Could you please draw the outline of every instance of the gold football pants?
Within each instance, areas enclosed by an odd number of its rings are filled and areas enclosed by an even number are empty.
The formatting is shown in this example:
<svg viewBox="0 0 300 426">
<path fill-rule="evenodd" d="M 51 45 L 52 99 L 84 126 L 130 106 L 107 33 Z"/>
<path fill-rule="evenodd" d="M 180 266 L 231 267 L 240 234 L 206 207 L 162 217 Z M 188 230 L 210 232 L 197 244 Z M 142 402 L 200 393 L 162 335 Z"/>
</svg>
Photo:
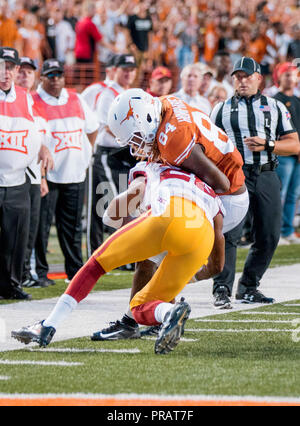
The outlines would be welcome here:
<svg viewBox="0 0 300 426">
<path fill-rule="evenodd" d="M 134 296 L 130 304 L 132 308 L 151 301 L 158 300 L 169 302 L 177 296 L 202 265 L 206 263 L 212 249 L 214 241 L 214 231 L 203 210 L 190 201 L 179 197 L 171 197 L 170 203 L 163 215 L 159 216 L 152 216 L 151 210 L 120 229 L 112 235 L 93 253 L 93 257 L 100 264 L 104 271 L 108 272 L 122 265 L 144 260 L 163 252 L 168 252 L 156 272 L 146 286 Z"/>
</svg>

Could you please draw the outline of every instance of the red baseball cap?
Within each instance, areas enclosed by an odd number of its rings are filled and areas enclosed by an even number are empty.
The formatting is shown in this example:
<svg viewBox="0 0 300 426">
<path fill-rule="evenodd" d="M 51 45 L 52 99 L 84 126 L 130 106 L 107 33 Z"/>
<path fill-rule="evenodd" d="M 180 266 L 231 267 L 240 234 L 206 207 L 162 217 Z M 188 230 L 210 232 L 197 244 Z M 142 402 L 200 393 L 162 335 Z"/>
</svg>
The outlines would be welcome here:
<svg viewBox="0 0 300 426">
<path fill-rule="evenodd" d="M 290 70 L 297 70 L 297 66 L 290 62 L 285 62 L 278 66 L 277 73 L 277 78 L 279 79 L 283 73 L 284 73 Z"/>
<path fill-rule="evenodd" d="M 151 79 L 158 80 L 159 80 L 166 77 L 170 79 L 172 78 L 172 74 L 170 70 L 167 68 L 163 66 L 158 66 L 160 67 L 155 68 L 152 73 L 151 75 Z"/>
</svg>

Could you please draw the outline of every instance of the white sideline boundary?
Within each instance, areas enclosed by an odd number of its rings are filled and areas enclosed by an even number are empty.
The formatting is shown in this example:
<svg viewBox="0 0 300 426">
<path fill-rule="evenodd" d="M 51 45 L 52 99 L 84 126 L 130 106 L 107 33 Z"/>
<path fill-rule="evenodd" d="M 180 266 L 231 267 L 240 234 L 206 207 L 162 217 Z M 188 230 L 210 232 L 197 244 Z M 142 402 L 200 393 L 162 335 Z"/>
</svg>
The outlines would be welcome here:
<svg viewBox="0 0 300 426">
<path fill-rule="evenodd" d="M 130 288 L 125 290 L 103 291 L 92 292 L 78 307 L 57 331 L 54 337 L 53 342 L 79 337 L 89 336 L 94 332 L 106 326 L 109 322 L 121 318 L 128 307 Z M 26 301 L 4 305 L 0 305 L 0 352 L 26 348 L 24 345 L 10 337 L 11 331 L 44 319 L 52 310 L 58 298 L 35 301 Z M 265 274 L 260 287 L 261 291 L 267 295 L 275 298 L 276 302 L 286 302 L 300 299 L 300 287 L 299 283 L 300 269 L 300 264 L 284 266 L 276 268 L 270 268 Z M 238 311 L 251 310 L 262 306 L 258 304 L 251 305 L 237 304 L 233 303 L 233 310 L 215 310 L 212 304 L 212 280 L 187 285 L 180 296 L 184 296 L 193 309 L 189 318 L 202 318 L 212 315 L 218 315 Z M 233 294 L 234 296 L 239 275 L 237 274 Z M 95 346 L 99 348 L 100 343 L 96 341 Z M 102 289 L 98 284 L 97 288 Z"/>
<path fill-rule="evenodd" d="M 151 400 L 159 402 L 164 400 L 173 401 L 181 400 L 182 401 L 209 401 L 214 400 L 227 402 L 245 401 L 249 401 L 265 403 L 300 403 L 300 397 L 291 397 L 269 396 L 260 397 L 252 395 L 235 396 L 223 395 L 174 395 L 140 394 L 110 394 L 72 393 L 68 394 L 64 393 L 60 394 L 47 393 L 43 394 L 28 394 L 18 393 L 12 394 L 0 393 L 0 399 L 14 399 L 16 398 L 25 400 L 36 399 L 54 399 L 58 398 L 67 399 L 71 398 L 84 400 L 87 399 L 95 400 L 104 399 L 110 399 L 123 401 L 132 400 L 144 401 Z"/>
</svg>

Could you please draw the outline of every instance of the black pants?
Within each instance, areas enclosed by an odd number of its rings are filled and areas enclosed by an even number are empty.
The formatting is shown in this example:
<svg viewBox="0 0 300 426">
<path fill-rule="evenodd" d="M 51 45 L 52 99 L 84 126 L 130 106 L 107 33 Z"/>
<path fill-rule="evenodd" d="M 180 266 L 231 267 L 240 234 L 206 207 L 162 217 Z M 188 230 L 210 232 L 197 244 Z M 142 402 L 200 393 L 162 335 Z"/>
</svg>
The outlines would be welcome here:
<svg viewBox="0 0 300 426">
<path fill-rule="evenodd" d="M 65 272 L 70 280 L 83 265 L 82 252 L 82 213 L 84 200 L 85 182 L 69 184 L 61 184 L 53 183 L 48 181 L 49 193 L 41 200 L 40 220 L 35 249 L 36 261 L 36 271 L 39 279 L 45 279 L 49 269 L 47 259 L 47 249 L 50 230 L 53 220 L 54 215 L 58 238 L 65 262 Z"/>
<path fill-rule="evenodd" d="M 253 221 L 253 235 L 254 241 L 249 251 L 240 281 L 245 287 L 257 288 L 260 284 L 261 279 L 269 266 L 277 246 L 280 236 L 281 217 L 280 182 L 278 177 L 275 171 L 268 171 L 260 172 L 257 168 L 250 169 L 244 168 L 244 172 L 246 177 L 246 183 L 249 193 L 250 204 L 249 211 Z M 242 234 L 244 221 L 234 229 L 225 234 L 225 265 L 222 273 L 214 277 L 213 293 L 220 286 L 226 286 L 231 295 L 235 277 L 237 244 Z"/>
<path fill-rule="evenodd" d="M 110 202 L 117 194 L 126 190 L 128 185 L 128 175 L 130 168 L 136 164 L 135 158 L 130 155 L 128 148 L 119 149 L 117 148 L 105 148 L 98 145 L 94 158 L 89 185 L 89 203 L 88 211 L 89 219 L 87 223 L 87 243 L 88 257 L 102 244 L 103 240 L 104 229 L 102 219 L 105 210 Z"/>
<path fill-rule="evenodd" d="M 29 189 L 30 183 L 28 182 L 23 185 L 12 187 L 0 187 L 0 295 L 3 297 L 9 297 L 14 286 L 20 286 L 22 282 L 23 268 L 24 263 L 29 231 L 30 206 Z"/>
<path fill-rule="evenodd" d="M 30 221 L 28 242 L 24 266 L 23 275 L 23 282 L 31 277 L 31 263 L 30 261 L 33 248 L 34 249 L 38 231 L 40 215 L 41 198 L 40 185 L 38 184 L 31 184 L 29 193 L 30 195 Z"/>
</svg>

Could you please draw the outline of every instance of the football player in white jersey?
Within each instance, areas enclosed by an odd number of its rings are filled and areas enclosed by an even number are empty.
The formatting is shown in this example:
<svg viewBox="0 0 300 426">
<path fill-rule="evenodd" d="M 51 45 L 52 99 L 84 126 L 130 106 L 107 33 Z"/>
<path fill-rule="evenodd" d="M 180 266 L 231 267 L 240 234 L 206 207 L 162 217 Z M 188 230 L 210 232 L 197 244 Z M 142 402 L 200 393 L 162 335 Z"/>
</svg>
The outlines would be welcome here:
<svg viewBox="0 0 300 426">
<path fill-rule="evenodd" d="M 115 198 L 110 205 L 106 217 L 120 226 L 139 208 L 143 213 L 117 231 L 104 242 L 72 280 L 65 293 L 59 300 L 47 319 L 36 324 L 12 332 L 12 337 L 24 343 L 36 342 L 46 347 L 51 341 L 58 326 L 89 293 L 102 275 L 125 263 L 144 260 L 163 251 L 166 255 L 152 278 L 142 290 L 135 294 L 130 303 L 130 308 L 136 321 L 146 325 L 163 324 L 155 345 L 155 354 L 165 354 L 173 350 L 178 343 L 183 332 L 184 325 L 189 316 L 191 308 L 182 298 L 176 305 L 170 303 L 182 290 L 199 268 L 205 264 L 212 251 L 214 260 L 214 272 L 222 269 L 224 262 L 224 239 L 222 231 L 224 210 L 220 199 L 210 187 L 194 175 L 173 167 L 153 163 L 133 170 L 131 176 L 133 180 L 128 190 Z"/>
</svg>

